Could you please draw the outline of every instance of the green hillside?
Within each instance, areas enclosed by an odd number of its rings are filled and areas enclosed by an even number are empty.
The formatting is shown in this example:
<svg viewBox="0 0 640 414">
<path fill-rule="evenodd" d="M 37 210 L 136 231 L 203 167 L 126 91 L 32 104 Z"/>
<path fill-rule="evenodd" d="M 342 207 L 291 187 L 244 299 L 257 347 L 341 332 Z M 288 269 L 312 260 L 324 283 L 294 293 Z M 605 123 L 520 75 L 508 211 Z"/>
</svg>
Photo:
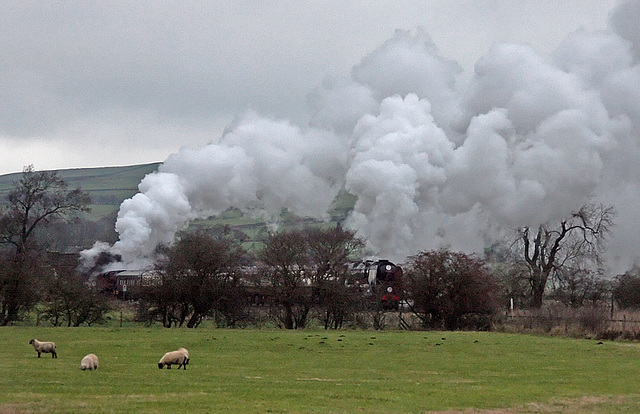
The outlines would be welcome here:
<svg viewBox="0 0 640 414">
<path fill-rule="evenodd" d="M 91 195 L 92 203 L 87 219 L 96 220 L 115 214 L 124 200 L 133 196 L 138 192 L 137 186 L 144 177 L 158 168 L 159 163 L 115 167 L 66 169 L 57 170 L 58 176 L 66 180 L 70 188 L 80 187 Z M 236 231 L 238 236 L 244 239 L 247 248 L 252 249 L 259 247 L 267 232 L 267 225 L 264 220 L 251 218 L 244 215 L 237 209 L 230 209 L 219 216 L 205 220 L 199 220 L 190 224 L 192 229 L 219 226 L 227 226 Z M 308 225 L 334 226 L 338 223 L 343 221 L 354 206 L 356 197 L 343 190 L 335 200 L 329 213 L 331 217 L 330 223 L 321 223 L 317 221 L 298 217 L 285 211 L 280 216 L 281 227 L 287 228 Z M 0 175 L 0 200 L 4 200 L 13 187 L 13 183 L 20 179 L 21 173 Z"/>
<path fill-rule="evenodd" d="M 121 202 L 137 193 L 137 186 L 145 175 L 156 170 L 159 163 L 146 164 L 117 167 L 87 168 L 57 170 L 58 176 L 66 180 L 70 188 L 80 187 L 91 195 L 92 202 L 90 218 L 95 219 L 108 215 L 118 210 Z M 0 199 L 4 200 L 13 187 L 13 183 L 20 179 L 21 173 L 0 175 Z"/>
</svg>

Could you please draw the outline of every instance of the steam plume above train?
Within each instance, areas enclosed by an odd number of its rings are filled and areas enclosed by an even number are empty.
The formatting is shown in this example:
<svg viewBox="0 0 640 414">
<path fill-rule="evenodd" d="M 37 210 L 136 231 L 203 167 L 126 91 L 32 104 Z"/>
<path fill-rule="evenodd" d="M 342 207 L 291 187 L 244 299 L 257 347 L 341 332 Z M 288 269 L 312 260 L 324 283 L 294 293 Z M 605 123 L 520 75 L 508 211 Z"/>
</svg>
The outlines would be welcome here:
<svg viewBox="0 0 640 414">
<path fill-rule="evenodd" d="M 551 56 L 545 56 L 526 45 L 496 43 L 476 64 L 473 75 L 463 81 L 462 67 L 452 59 L 441 56 L 426 31 L 401 31 L 364 58 L 347 76 L 328 78 L 307 96 L 311 123 L 303 128 L 286 120 L 269 118 L 250 111 L 237 117 L 217 142 L 198 149 L 184 148 L 169 157 L 155 172 L 142 179 L 138 194 L 122 203 L 116 225 L 120 240 L 110 247 L 100 243 L 83 253 L 88 260 L 103 249 L 122 255 L 129 267 L 140 267 L 160 243 L 171 243 L 176 233 L 194 219 L 214 216 L 233 206 L 251 215 L 276 216 L 285 208 L 298 215 L 323 218 L 341 187 L 358 197 L 355 208 L 345 225 L 366 238 L 374 252 L 395 261 L 418 251 L 446 246 L 463 251 L 481 251 L 500 228 L 539 224 L 566 216 L 591 199 L 615 206 L 618 212 L 610 253 L 620 266 L 628 266 L 638 256 L 639 235 L 632 224 L 640 221 L 640 166 L 640 28 L 627 16 L 640 14 L 640 2 L 625 1 L 611 12 L 609 31 L 592 32 L 579 29 L 566 37 Z"/>
</svg>

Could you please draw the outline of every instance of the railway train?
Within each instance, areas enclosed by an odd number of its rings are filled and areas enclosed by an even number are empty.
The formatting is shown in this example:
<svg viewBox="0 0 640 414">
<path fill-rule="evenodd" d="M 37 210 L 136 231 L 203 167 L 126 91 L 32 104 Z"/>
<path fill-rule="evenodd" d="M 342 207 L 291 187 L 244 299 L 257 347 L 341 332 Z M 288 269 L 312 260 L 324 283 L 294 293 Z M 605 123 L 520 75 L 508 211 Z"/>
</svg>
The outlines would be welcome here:
<svg viewBox="0 0 640 414">
<path fill-rule="evenodd" d="M 359 290 L 367 297 L 374 301 L 380 301 L 386 308 L 397 308 L 398 304 L 401 299 L 403 289 L 402 284 L 402 279 L 403 273 L 401 267 L 385 259 L 378 260 L 369 260 L 357 262 L 353 262 L 351 273 L 353 277 L 352 281 L 359 286 Z"/>
<path fill-rule="evenodd" d="M 345 285 L 352 287 L 353 291 L 372 302 L 382 304 L 384 308 L 393 309 L 397 308 L 402 296 L 403 286 L 403 272 L 401 267 L 388 260 L 382 259 L 378 260 L 365 260 L 353 261 L 348 264 L 348 270 Z M 161 283 L 161 276 L 156 271 L 115 270 L 94 275 L 94 283 L 104 293 L 113 295 L 120 299 L 136 299 L 137 287 Z M 268 282 L 256 283 L 255 276 L 251 282 L 246 281 L 245 286 L 252 297 L 251 302 L 257 306 L 265 305 L 271 300 L 270 296 L 273 290 Z M 256 275 L 256 268 L 246 269 L 246 273 Z M 306 286 L 311 289 L 311 282 Z"/>
</svg>

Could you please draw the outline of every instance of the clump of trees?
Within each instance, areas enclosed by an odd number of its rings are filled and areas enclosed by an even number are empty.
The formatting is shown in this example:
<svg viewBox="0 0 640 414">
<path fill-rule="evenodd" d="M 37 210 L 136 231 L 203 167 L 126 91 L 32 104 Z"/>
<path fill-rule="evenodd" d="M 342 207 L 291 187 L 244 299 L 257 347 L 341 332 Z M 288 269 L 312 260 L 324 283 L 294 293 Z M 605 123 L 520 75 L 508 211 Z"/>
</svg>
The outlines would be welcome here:
<svg viewBox="0 0 640 414">
<path fill-rule="evenodd" d="M 77 327 L 83 324 L 99 324 L 105 321 L 105 315 L 111 308 L 109 298 L 91 286 L 87 285 L 85 278 L 76 272 L 61 274 L 54 270 L 44 279 L 44 285 L 42 303 L 42 314 L 41 319 L 47 320 L 54 326 L 72 326 Z"/>
<path fill-rule="evenodd" d="M 164 249 L 164 257 L 157 265 L 161 283 L 140 288 L 139 319 L 151 322 L 159 319 L 165 327 L 178 326 L 197 327 L 204 318 L 214 318 L 220 326 L 236 326 L 250 322 L 252 316 L 250 304 L 262 306 L 276 325 L 289 329 L 303 329 L 314 311 L 326 328 L 340 328 L 355 309 L 353 288 L 348 285 L 350 256 L 363 246 L 363 242 L 352 232 L 337 228 L 327 230 L 309 228 L 302 230 L 289 230 L 269 236 L 257 258 L 250 260 L 236 239 L 226 233 L 201 231 L 183 234 L 173 246 Z"/>
<path fill-rule="evenodd" d="M 232 239 L 201 232 L 185 234 L 171 247 L 166 249 L 164 258 L 157 269 L 161 275 L 161 283 L 143 288 L 141 292 L 140 318 L 149 321 L 161 320 L 165 327 L 178 326 L 196 327 L 206 317 L 214 318 L 219 325 L 234 326 L 249 320 L 250 305 L 257 295 L 267 298 L 257 304 L 275 324 L 286 329 L 304 329 L 312 319 L 316 319 L 327 329 L 338 329 L 355 320 L 357 314 L 368 313 L 375 316 L 387 311 L 402 312 L 408 309 L 391 308 L 383 309 L 382 292 L 369 291 L 368 296 L 363 293 L 361 284 L 356 284 L 349 265 L 365 244 L 353 232 L 337 229 L 310 229 L 282 231 L 269 237 L 257 257 L 257 267 L 242 266 L 246 262 L 242 250 Z M 421 321 L 423 327 L 441 329 L 489 329 L 491 316 L 498 310 L 498 285 L 483 260 L 475 256 L 443 250 L 419 253 L 405 265 L 405 292 L 395 292 Z"/>
<path fill-rule="evenodd" d="M 474 256 L 445 250 L 422 252 L 410 258 L 405 271 L 406 296 L 411 302 L 411 310 L 421 321 L 424 328 L 453 330 L 460 329 L 490 329 L 490 316 L 498 310 L 497 293 L 497 284 L 483 260 Z"/>
<path fill-rule="evenodd" d="M 141 287 L 140 294 L 139 318 L 150 322 L 160 319 L 165 327 L 177 326 L 196 327 L 207 317 L 213 317 L 221 325 L 234 327 L 246 320 L 247 315 L 245 311 L 248 298 L 242 282 L 242 268 L 244 253 L 239 244 L 225 234 L 213 235 L 201 231 L 189 234 L 185 233 L 173 246 L 164 248 L 163 257 L 158 263 L 156 270 L 160 275 L 160 283 L 151 286 Z"/>
<path fill-rule="evenodd" d="M 620 308 L 626 309 L 630 308 L 635 309 L 640 309 L 640 270 L 636 266 L 635 268 L 624 274 L 617 277 L 615 283 L 613 290 L 613 293 L 615 300 Z"/>
<path fill-rule="evenodd" d="M 348 266 L 351 256 L 363 248 L 364 242 L 353 233 L 338 227 L 331 229 L 311 229 L 286 231 L 272 235 L 267 241 L 259 257 L 261 265 L 260 274 L 268 281 L 273 301 L 271 305 L 272 315 L 277 322 L 287 329 L 297 329 L 306 327 L 312 309 L 318 311 L 325 328 L 339 329 L 357 308 L 357 297 L 347 283 L 349 275 Z"/>
</svg>

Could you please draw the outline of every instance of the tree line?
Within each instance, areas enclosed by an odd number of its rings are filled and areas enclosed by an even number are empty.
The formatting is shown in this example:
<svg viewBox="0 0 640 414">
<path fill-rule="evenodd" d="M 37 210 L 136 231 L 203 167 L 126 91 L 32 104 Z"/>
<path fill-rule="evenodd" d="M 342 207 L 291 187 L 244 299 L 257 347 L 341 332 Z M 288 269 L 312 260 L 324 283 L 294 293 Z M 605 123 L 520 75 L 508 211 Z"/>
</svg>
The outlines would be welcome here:
<svg viewBox="0 0 640 414">
<path fill-rule="evenodd" d="M 563 220 L 538 226 L 514 229 L 505 242 L 491 246 L 483 257 L 447 250 L 418 252 L 404 261 L 401 291 L 392 292 L 399 302 L 392 306 L 384 299 L 385 291 L 362 294 L 362 286 L 354 283 L 348 264 L 363 254 L 366 242 L 353 232 L 339 227 L 290 229 L 269 235 L 260 251 L 250 253 L 243 249 L 239 239 L 230 229 L 211 229 L 181 234 L 173 245 L 161 247 L 155 269 L 162 282 L 142 287 L 136 293 L 139 320 L 171 326 L 197 327 L 204 319 L 213 319 L 219 326 L 239 326 L 255 323 L 260 317 L 286 329 L 302 329 L 314 318 L 327 329 L 356 324 L 365 315 L 371 319 L 374 327 L 381 327 L 385 313 L 401 305 L 403 310 L 414 315 L 424 328 L 451 329 L 487 329 L 492 316 L 513 302 L 520 307 L 541 308 L 545 300 L 560 302 L 570 307 L 601 306 L 612 298 L 621 307 L 640 307 L 640 272 L 634 269 L 616 278 L 604 277 L 602 253 L 615 216 L 613 206 L 587 204 Z M 31 166 L 25 169 L 0 209 L 0 324 L 5 325 L 18 321 L 28 312 L 37 308 L 42 317 L 54 325 L 76 326 L 102 322 L 114 299 L 103 294 L 72 266 L 65 269 L 53 266 L 48 251 L 51 244 L 50 230 L 78 222 L 78 214 L 88 210 L 89 195 L 80 188 L 72 189 L 54 172 L 38 172 Z"/>
</svg>

